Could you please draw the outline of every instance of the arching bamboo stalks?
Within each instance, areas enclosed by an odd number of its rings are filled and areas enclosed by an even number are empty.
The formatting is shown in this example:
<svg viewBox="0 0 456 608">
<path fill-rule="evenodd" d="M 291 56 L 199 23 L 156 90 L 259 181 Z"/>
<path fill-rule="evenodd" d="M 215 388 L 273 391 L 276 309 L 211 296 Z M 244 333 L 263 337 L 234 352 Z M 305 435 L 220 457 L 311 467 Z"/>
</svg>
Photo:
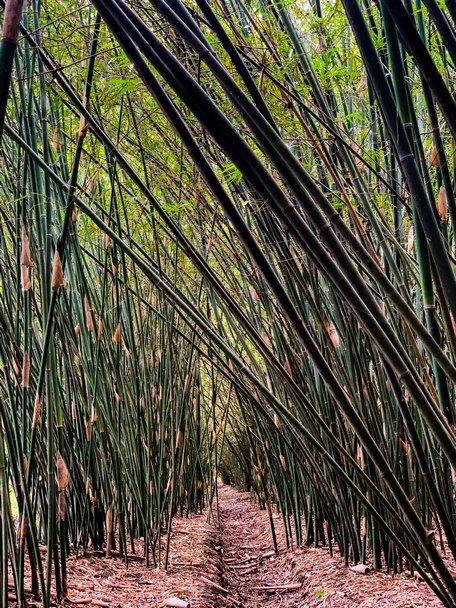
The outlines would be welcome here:
<svg viewBox="0 0 456 608">
<path fill-rule="evenodd" d="M 37 1 L 23 9 L 20 43 L 4 74 L 12 73 L 1 148 L 0 269 L 0 413 L 3 437 L 0 454 L 2 596 L 5 603 L 10 570 L 19 604 L 25 605 L 24 570 L 31 570 L 33 591 L 45 607 L 66 592 L 66 560 L 69 552 L 118 549 L 125 558 L 143 536 L 146 563 L 168 562 L 172 518 L 209 505 L 216 492 L 217 473 L 224 468 L 237 483 L 249 483 L 261 506 L 279 508 L 288 543 L 327 543 L 350 563 L 372 558 L 375 568 L 417 569 L 446 606 L 454 605 L 456 589 L 445 558 L 456 553 L 454 500 L 455 440 L 453 431 L 456 339 L 454 333 L 454 181 L 449 93 L 454 83 L 452 39 L 443 5 L 407 3 L 408 19 L 396 24 L 394 2 L 329 4 L 315 3 L 308 7 L 245 2 L 188 4 L 177 1 L 128 4 L 120 0 L 96 0 L 92 6 L 45 6 Z M 19 530 L 14 532 L 11 503 L 17 503 Z"/>
</svg>

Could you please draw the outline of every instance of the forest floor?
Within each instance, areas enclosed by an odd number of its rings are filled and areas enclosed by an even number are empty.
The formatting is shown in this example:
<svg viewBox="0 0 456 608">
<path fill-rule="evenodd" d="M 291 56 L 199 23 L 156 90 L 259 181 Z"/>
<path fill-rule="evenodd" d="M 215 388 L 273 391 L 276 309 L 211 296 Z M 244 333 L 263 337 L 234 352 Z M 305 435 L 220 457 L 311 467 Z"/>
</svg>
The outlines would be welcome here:
<svg viewBox="0 0 456 608">
<path fill-rule="evenodd" d="M 363 575 L 352 572 L 336 554 L 331 557 L 327 548 L 304 547 L 286 550 L 280 516 L 275 514 L 277 537 L 280 549 L 278 555 L 274 552 L 267 511 L 259 509 L 251 500 L 249 494 L 240 492 L 229 486 L 219 486 L 219 520 L 214 510 L 215 522 L 207 523 L 207 513 L 186 518 L 176 517 L 173 522 L 168 569 L 146 567 L 139 558 L 130 561 L 127 567 L 120 558 L 95 556 L 73 557 L 68 560 L 69 592 L 64 607 L 97 606 L 103 608 L 159 608 L 163 607 L 186 608 L 251 608 L 255 607 L 290 608 L 434 608 L 443 606 L 423 582 L 411 577 L 373 572 Z"/>
</svg>

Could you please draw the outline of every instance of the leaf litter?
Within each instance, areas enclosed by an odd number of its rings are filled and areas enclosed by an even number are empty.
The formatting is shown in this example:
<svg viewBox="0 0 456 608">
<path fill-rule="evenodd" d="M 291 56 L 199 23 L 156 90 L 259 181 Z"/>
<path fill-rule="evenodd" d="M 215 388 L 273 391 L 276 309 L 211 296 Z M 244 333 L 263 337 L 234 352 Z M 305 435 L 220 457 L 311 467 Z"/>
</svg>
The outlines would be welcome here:
<svg viewBox="0 0 456 608">
<path fill-rule="evenodd" d="M 168 570 L 162 567 L 146 568 L 142 555 L 143 545 L 140 539 L 136 544 L 137 554 L 129 559 L 127 565 L 120 557 L 89 554 L 84 556 L 70 556 L 68 560 L 68 595 L 61 605 L 69 607 L 96 606 L 103 608 L 158 608 L 169 606 L 176 608 L 252 608 L 260 606 L 279 608 L 439 608 L 443 606 L 424 582 L 404 574 L 393 575 L 368 569 L 367 574 L 361 574 L 345 566 L 344 560 L 335 553 L 331 556 L 327 547 L 299 547 L 287 549 L 280 515 L 274 514 L 279 552 L 274 551 L 268 513 L 252 501 L 250 495 L 226 485 L 220 485 L 218 489 L 219 516 L 214 508 L 211 523 L 206 512 L 185 517 L 177 516 L 173 519 Z M 10 601 L 10 608 L 16 607 L 16 602 Z M 26 580 L 26 589 L 31 582 Z"/>
</svg>

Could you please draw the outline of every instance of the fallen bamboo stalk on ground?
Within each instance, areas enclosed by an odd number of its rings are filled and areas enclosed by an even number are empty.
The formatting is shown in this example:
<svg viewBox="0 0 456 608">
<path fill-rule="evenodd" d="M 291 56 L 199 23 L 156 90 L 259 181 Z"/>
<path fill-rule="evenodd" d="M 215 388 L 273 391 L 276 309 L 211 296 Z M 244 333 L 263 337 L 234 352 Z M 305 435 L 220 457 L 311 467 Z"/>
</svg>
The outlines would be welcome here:
<svg viewBox="0 0 456 608">
<path fill-rule="evenodd" d="M 302 584 L 300 583 L 290 583 L 288 584 L 277 585 L 261 586 L 257 586 L 253 589 L 265 591 L 288 590 L 297 590 L 302 588 Z"/>
<path fill-rule="evenodd" d="M 201 581 L 225 593 L 228 593 L 228 590 L 213 581 L 212 580 L 205 577 L 201 577 Z"/>
</svg>

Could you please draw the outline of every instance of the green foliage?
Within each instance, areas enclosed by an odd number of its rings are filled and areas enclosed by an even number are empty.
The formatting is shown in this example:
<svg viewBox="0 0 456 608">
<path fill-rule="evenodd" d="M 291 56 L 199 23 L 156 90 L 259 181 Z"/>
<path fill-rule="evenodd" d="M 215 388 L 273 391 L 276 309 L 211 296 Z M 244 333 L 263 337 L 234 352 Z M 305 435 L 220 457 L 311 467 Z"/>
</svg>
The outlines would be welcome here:
<svg viewBox="0 0 456 608">
<path fill-rule="evenodd" d="M 102 104 L 110 106 L 118 103 L 123 95 L 132 91 L 137 87 L 140 80 L 136 78 L 116 77 L 118 78 L 112 78 L 104 82 L 103 91 L 100 97 Z"/>
<path fill-rule="evenodd" d="M 226 163 L 223 169 L 224 178 L 226 183 L 229 184 L 232 182 L 237 183 L 241 182 L 243 175 L 239 170 L 234 163 Z"/>
</svg>

